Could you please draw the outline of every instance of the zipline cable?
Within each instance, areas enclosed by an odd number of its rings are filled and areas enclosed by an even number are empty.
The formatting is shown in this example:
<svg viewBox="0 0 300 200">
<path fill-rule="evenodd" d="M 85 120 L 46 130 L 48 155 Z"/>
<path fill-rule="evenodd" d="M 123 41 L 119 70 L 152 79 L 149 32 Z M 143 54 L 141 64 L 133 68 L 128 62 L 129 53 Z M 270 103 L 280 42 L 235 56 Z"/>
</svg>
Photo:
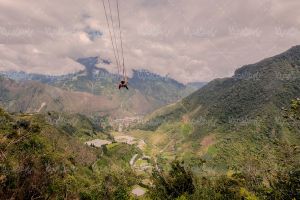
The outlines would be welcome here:
<svg viewBox="0 0 300 200">
<path fill-rule="evenodd" d="M 119 67 L 120 71 L 122 71 L 120 57 L 119 49 L 117 39 L 115 28 L 115 24 L 113 18 L 111 6 L 110 0 L 107 0 L 108 2 L 110 14 L 111 24 L 112 22 L 112 28 L 113 36 L 116 48 L 117 57 L 118 59 Z"/>
<path fill-rule="evenodd" d="M 124 51 L 123 44 L 122 36 L 121 23 L 120 17 L 119 6 L 119 0 L 116 0 L 117 6 L 118 19 L 119 25 L 119 36 L 121 45 L 122 61 L 123 73 L 123 77 L 125 81 L 127 81 L 127 77 L 125 67 Z"/>
<path fill-rule="evenodd" d="M 113 37 L 112 34 L 112 32 L 110 26 L 109 20 L 107 15 L 107 11 L 104 0 L 102 0 L 103 6 L 105 13 L 106 20 L 109 31 L 111 42 L 113 50 L 114 55 L 116 62 L 118 73 L 120 76 L 120 68 L 119 61 L 118 57 L 116 53 L 117 43 L 115 48 Z M 112 16 L 111 19 L 112 21 Z M 113 24 L 112 25 L 113 27 Z"/>
</svg>

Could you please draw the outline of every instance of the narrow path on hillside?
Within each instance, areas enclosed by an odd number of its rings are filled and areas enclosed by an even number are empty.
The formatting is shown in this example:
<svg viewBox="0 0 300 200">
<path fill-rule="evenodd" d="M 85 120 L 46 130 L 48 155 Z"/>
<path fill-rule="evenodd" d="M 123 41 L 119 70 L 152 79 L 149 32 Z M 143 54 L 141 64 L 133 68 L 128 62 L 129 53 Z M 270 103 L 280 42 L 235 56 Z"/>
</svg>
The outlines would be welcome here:
<svg viewBox="0 0 300 200">
<path fill-rule="evenodd" d="M 131 167 L 133 167 L 133 166 L 138 155 L 139 154 L 135 154 L 131 159 L 129 163 L 130 163 Z"/>
<path fill-rule="evenodd" d="M 128 135 L 124 133 L 118 133 L 113 135 L 115 141 L 117 141 L 119 143 L 125 143 L 129 145 L 136 145 L 143 153 L 143 157 L 138 159 L 139 154 L 134 154 L 130 160 L 129 163 L 133 171 L 137 172 L 137 170 L 141 170 L 143 169 L 135 166 L 136 162 L 145 157 L 148 157 L 144 155 L 145 146 L 147 145 L 145 141 L 141 139 L 136 138 Z M 96 139 L 95 139 L 90 141 L 85 142 L 85 144 L 99 148 L 105 145 L 110 144 L 113 142 L 111 141 Z M 147 189 L 139 185 L 134 185 L 131 192 L 135 197 L 139 197 L 144 195 L 147 191 Z M 94 168 L 98 160 L 94 162 L 92 166 Z M 147 179 L 142 179 L 147 181 L 149 180 Z"/>
</svg>

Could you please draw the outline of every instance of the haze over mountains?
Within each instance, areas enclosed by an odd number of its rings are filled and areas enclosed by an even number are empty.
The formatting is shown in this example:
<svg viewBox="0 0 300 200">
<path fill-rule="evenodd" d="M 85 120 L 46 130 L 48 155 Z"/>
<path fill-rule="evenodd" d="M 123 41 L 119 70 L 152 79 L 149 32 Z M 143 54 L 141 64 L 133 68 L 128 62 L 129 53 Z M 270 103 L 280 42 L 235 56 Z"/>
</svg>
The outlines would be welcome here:
<svg viewBox="0 0 300 200">
<path fill-rule="evenodd" d="M 85 66 L 85 69 L 76 73 L 59 76 L 52 76 L 40 74 L 30 74 L 23 72 L 10 71 L 0 73 L 5 77 L 16 81 L 8 80 L 4 78 L 1 79 L 1 87 L 3 91 L 1 104 L 13 112 L 37 112 L 52 111 L 77 112 L 88 114 L 100 114 L 102 115 L 109 114 L 113 116 L 122 116 L 143 115 L 152 111 L 162 106 L 175 102 L 191 93 L 206 83 L 192 83 L 185 85 L 173 79 L 166 77 L 144 70 L 134 70 L 132 76 L 129 80 L 129 91 L 119 91 L 116 86 L 121 79 L 119 75 L 110 73 L 105 69 L 97 67 L 97 65 L 110 65 L 109 60 L 104 60 L 98 57 L 89 57 L 76 60 L 81 64 Z"/>
</svg>

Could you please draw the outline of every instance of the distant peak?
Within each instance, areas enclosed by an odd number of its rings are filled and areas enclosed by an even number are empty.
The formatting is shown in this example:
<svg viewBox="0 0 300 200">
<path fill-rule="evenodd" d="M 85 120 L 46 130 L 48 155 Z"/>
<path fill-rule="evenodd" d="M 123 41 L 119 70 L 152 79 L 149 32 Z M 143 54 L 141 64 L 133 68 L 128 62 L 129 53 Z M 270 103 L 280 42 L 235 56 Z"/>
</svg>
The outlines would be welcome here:
<svg viewBox="0 0 300 200">
<path fill-rule="evenodd" d="M 142 69 L 134 69 L 132 70 L 134 74 L 147 74 L 151 75 L 149 74 L 158 76 L 161 76 L 153 72 L 148 71 L 150 70 Z"/>
<path fill-rule="evenodd" d="M 76 60 L 76 61 L 81 64 L 85 67 L 85 69 L 84 71 L 89 78 L 93 79 L 94 75 L 97 74 L 101 73 L 103 74 L 107 74 L 109 73 L 105 68 L 97 67 L 98 64 L 105 65 L 109 65 L 111 62 L 109 60 L 103 59 L 99 57 L 95 56 L 96 57 L 92 57 L 80 58 Z"/>
<path fill-rule="evenodd" d="M 292 47 L 290 48 L 292 49 L 300 49 L 300 45 L 296 45 Z"/>
<path fill-rule="evenodd" d="M 160 75 L 153 72 L 151 72 L 145 69 L 134 69 L 132 70 L 133 74 L 133 78 L 145 80 L 152 80 L 165 79 L 169 77 L 167 76 L 164 77 Z"/>
<path fill-rule="evenodd" d="M 85 67 L 89 69 L 93 68 L 97 68 L 96 64 L 103 64 L 107 65 L 111 64 L 111 61 L 107 59 L 103 59 L 99 57 L 95 56 L 97 57 L 92 57 L 80 58 L 76 60 L 79 63 L 85 66 Z"/>
<path fill-rule="evenodd" d="M 284 52 L 279 54 L 272 57 L 266 58 L 256 63 L 243 66 L 235 71 L 233 78 L 243 79 L 247 78 L 248 79 L 256 79 L 263 74 L 260 72 L 266 69 L 265 68 L 273 69 L 271 70 L 274 71 L 286 67 L 290 65 L 293 66 L 299 66 L 300 62 L 300 45 L 296 45 Z M 288 65 L 282 65 L 283 60 L 290 64 Z"/>
<path fill-rule="evenodd" d="M 300 45 L 297 45 L 292 47 L 288 50 L 286 51 L 289 52 L 300 53 Z"/>
</svg>

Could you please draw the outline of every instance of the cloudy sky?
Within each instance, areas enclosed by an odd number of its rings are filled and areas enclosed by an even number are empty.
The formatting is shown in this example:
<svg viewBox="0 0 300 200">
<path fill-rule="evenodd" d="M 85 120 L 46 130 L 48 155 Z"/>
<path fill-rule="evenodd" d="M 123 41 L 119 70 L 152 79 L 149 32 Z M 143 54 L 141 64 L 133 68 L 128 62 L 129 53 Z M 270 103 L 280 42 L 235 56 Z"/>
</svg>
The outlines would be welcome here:
<svg viewBox="0 0 300 200">
<path fill-rule="evenodd" d="M 300 44 L 300 0 L 120 0 L 120 11 L 124 43 L 125 58 L 127 69 L 146 69 L 164 75 L 168 75 L 182 82 L 199 81 L 207 81 L 220 77 L 231 76 L 235 69 L 243 65 L 253 63 L 286 50 L 292 46 Z M 76 71 L 83 68 L 73 60 L 81 57 L 94 56 L 110 59 L 114 62 L 108 69 L 115 72 L 116 68 L 108 30 L 101 0 L 0 0 L 0 70 L 19 70 L 49 74 L 62 74 Z M 110 0 L 114 19 L 117 15 L 115 0 Z"/>
</svg>

